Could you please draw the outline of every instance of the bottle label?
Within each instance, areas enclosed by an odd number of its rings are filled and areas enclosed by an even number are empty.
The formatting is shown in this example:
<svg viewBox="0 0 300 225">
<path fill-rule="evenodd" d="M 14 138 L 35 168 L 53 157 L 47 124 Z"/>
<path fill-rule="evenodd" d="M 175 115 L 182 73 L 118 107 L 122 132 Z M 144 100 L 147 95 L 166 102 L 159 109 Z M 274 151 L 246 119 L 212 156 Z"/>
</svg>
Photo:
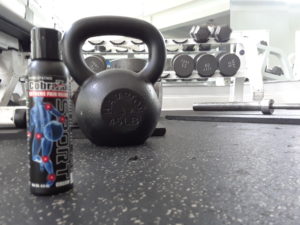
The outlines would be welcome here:
<svg viewBox="0 0 300 225">
<path fill-rule="evenodd" d="M 70 89 L 67 78 L 53 75 L 54 76 L 29 76 L 27 86 L 27 104 L 28 108 L 27 115 L 27 139 L 30 161 L 30 185 L 35 188 L 52 188 L 65 186 L 73 183 L 72 172 L 72 153 L 71 112 Z"/>
</svg>

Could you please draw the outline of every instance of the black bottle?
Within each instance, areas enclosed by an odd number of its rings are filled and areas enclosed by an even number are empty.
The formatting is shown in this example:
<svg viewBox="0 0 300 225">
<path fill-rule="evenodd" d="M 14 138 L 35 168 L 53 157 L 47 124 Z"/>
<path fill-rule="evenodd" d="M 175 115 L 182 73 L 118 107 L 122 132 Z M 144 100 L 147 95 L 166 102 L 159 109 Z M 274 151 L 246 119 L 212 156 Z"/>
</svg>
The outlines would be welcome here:
<svg viewBox="0 0 300 225">
<path fill-rule="evenodd" d="M 30 167 L 30 189 L 32 194 L 39 195 L 51 195 L 67 191 L 73 187 L 72 162 L 71 105 L 70 95 L 69 74 L 67 69 L 62 60 L 60 49 L 61 33 L 57 30 L 45 28 L 35 28 L 31 29 L 31 62 L 28 68 L 27 93 L 27 104 L 28 108 L 27 113 L 27 140 L 29 153 Z"/>
</svg>

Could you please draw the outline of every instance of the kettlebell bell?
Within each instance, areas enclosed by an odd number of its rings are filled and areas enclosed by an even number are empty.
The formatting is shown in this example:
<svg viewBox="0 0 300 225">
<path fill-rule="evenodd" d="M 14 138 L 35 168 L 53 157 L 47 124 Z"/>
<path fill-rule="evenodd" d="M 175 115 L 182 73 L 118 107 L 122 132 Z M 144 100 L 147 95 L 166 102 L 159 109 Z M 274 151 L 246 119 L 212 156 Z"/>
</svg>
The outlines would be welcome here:
<svg viewBox="0 0 300 225">
<path fill-rule="evenodd" d="M 98 16 L 81 19 L 74 23 L 69 30 L 65 33 L 62 45 L 63 59 L 71 75 L 80 87 L 80 90 L 75 108 L 75 111 L 79 127 L 88 139 L 96 145 L 118 146 L 127 145 L 136 145 L 144 143 L 154 130 L 160 115 L 160 104 L 153 85 L 163 72 L 166 55 L 164 40 L 161 34 L 154 26 L 147 22 L 133 18 L 114 16 Z M 103 35 L 120 35 L 140 39 L 148 46 L 149 55 L 147 65 L 138 73 L 123 69 L 114 69 L 106 70 L 96 74 L 88 68 L 82 56 L 81 51 L 82 46 L 85 40 L 91 37 Z"/>
</svg>

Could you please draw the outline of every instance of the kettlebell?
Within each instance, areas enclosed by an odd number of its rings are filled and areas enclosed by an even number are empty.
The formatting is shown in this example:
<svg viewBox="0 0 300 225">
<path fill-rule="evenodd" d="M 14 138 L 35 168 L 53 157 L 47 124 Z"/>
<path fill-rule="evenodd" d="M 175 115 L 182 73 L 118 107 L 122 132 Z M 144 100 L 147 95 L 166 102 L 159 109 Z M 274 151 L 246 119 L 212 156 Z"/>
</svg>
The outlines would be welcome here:
<svg viewBox="0 0 300 225">
<path fill-rule="evenodd" d="M 158 79 L 163 72 L 166 55 L 164 40 L 161 34 L 154 26 L 147 22 L 133 18 L 114 16 L 98 16 L 81 19 L 74 23 L 69 30 L 65 33 L 62 45 L 63 59 L 71 75 L 80 87 L 80 90 L 75 108 L 76 115 L 80 129 L 90 141 L 97 145 L 117 146 L 130 145 L 136 145 L 144 143 L 154 130 L 160 115 L 160 104 L 153 85 Z M 85 40 L 91 37 L 103 35 L 120 35 L 140 39 L 148 46 L 149 55 L 147 65 L 138 73 L 123 69 L 114 69 L 106 70 L 96 74 L 90 70 L 84 61 L 81 52 L 81 48 Z"/>
</svg>

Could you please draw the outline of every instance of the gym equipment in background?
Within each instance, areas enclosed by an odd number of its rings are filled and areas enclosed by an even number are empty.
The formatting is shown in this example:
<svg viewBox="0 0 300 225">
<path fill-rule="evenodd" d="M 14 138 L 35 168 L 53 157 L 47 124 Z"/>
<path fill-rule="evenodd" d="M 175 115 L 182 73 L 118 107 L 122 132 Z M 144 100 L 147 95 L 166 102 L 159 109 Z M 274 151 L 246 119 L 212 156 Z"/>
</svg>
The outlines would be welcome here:
<svg viewBox="0 0 300 225">
<path fill-rule="evenodd" d="M 110 49 L 106 46 L 102 45 L 95 45 L 95 51 L 102 52 L 112 52 L 112 49 Z"/>
<path fill-rule="evenodd" d="M 91 56 L 87 56 L 89 57 L 85 58 L 85 62 L 90 69 L 95 73 L 98 73 L 106 69 L 107 67 L 106 62 L 104 57 L 100 55 L 93 55 Z"/>
<path fill-rule="evenodd" d="M 176 44 L 184 44 L 188 42 L 188 39 L 173 39 L 172 41 Z"/>
<path fill-rule="evenodd" d="M 172 52 L 178 52 L 179 50 L 179 49 L 176 45 L 175 47 L 171 46 L 173 47 L 168 47 L 167 50 L 167 52 L 171 53 Z"/>
<path fill-rule="evenodd" d="M 185 78 L 189 77 L 192 73 L 194 69 L 194 61 L 192 57 L 186 54 L 182 53 L 175 55 L 172 60 L 172 62 L 173 68 L 177 76 L 181 78 Z"/>
<path fill-rule="evenodd" d="M 159 100 L 155 92 L 153 85 L 159 78 L 163 71 L 166 55 L 166 51 L 163 37 L 157 29 L 148 22 L 132 18 L 112 16 L 101 16 L 81 19 L 73 24 L 69 31 L 65 33 L 62 45 L 63 51 L 63 58 L 75 81 L 81 86 L 75 109 L 79 126 L 87 138 L 97 145 L 131 145 L 142 144 L 153 133 L 160 115 L 160 107 Z M 109 35 L 121 35 L 140 39 L 146 43 L 149 53 L 149 60 L 145 68 L 138 74 L 128 70 L 115 69 L 111 70 L 106 70 L 96 74 L 91 71 L 82 60 L 80 47 L 87 38 L 94 36 Z"/>
<path fill-rule="evenodd" d="M 133 49 L 131 50 L 135 53 L 143 53 L 147 51 L 144 49 Z"/>
<path fill-rule="evenodd" d="M 182 47 L 182 51 L 187 52 L 196 50 L 195 49 L 196 45 L 194 44 L 183 44 Z"/>
<path fill-rule="evenodd" d="M 27 119 L 26 114 L 26 109 L 24 108 L 16 108 L 14 114 L 13 121 L 16 128 L 18 128 L 25 129 L 27 124 L 26 119 Z"/>
<path fill-rule="evenodd" d="M 218 67 L 220 71 L 221 74 L 226 77 L 229 77 L 233 76 L 237 73 L 240 68 L 241 64 L 241 62 L 239 58 L 236 54 L 232 53 L 220 52 L 216 55 L 216 58 L 218 62 Z"/>
<path fill-rule="evenodd" d="M 103 40 L 94 40 L 91 39 L 87 41 L 92 45 L 104 45 L 105 43 L 105 41 Z"/>
<path fill-rule="evenodd" d="M 147 62 L 145 59 L 135 58 L 122 58 L 124 59 L 119 59 L 111 61 L 111 68 L 118 69 L 125 69 L 130 70 L 137 73 L 141 71 L 145 66 Z"/>
<path fill-rule="evenodd" d="M 32 24 L 1 4 L 0 5 L 0 11 L 6 13 L 1 13 L 0 24 L 1 24 L 0 41 L 1 45 L 0 56 L 0 68 L 1 66 L 0 79 L 0 127 L 13 127 L 24 128 L 26 125 L 26 108 L 25 103 L 26 99 L 25 92 L 25 87 L 24 83 L 19 83 L 20 79 L 23 79 L 27 69 L 30 47 L 30 31 L 33 26 Z"/>
<path fill-rule="evenodd" d="M 269 46 L 268 47 L 267 42 L 263 41 L 262 41 L 258 44 L 257 45 L 257 49 L 260 54 L 261 62 L 261 71 L 264 79 L 277 80 L 293 80 L 295 79 L 292 68 L 285 53 L 282 50 L 275 47 Z M 273 69 L 268 69 L 266 70 L 268 62 L 268 60 L 271 55 L 277 58 L 280 63 L 279 65 L 272 68 Z"/>
<path fill-rule="evenodd" d="M 266 68 L 265 72 L 268 73 L 275 75 L 282 76 L 280 75 L 284 75 L 284 73 L 281 67 L 277 66 L 275 66 L 271 68 Z"/>
<path fill-rule="evenodd" d="M 193 25 L 189 33 L 189 35 L 193 38 L 195 42 L 200 43 L 205 43 L 210 39 L 208 38 L 212 37 L 218 42 L 226 42 L 230 40 L 231 32 L 232 34 L 232 29 L 227 25 L 210 26 L 206 25 Z"/>
<path fill-rule="evenodd" d="M 136 39 L 132 39 L 131 42 L 136 45 L 142 45 L 145 43 L 143 41 Z"/>
<path fill-rule="evenodd" d="M 117 46 L 125 44 L 126 41 L 124 40 L 110 40 L 110 43 L 114 45 L 118 45 Z"/>
<path fill-rule="evenodd" d="M 211 49 L 211 44 L 207 44 L 203 43 L 201 44 L 199 44 L 199 51 L 210 51 Z"/>
<path fill-rule="evenodd" d="M 259 102 L 233 102 L 215 103 L 217 102 L 198 103 L 193 105 L 193 110 L 196 111 L 260 111 L 266 115 L 272 115 L 275 109 L 294 110 L 300 110 L 300 104 L 294 104 L 290 103 L 282 104 L 276 104 L 275 105 L 274 100 L 270 99 L 271 100 L 263 100 Z"/>
<path fill-rule="evenodd" d="M 218 63 L 215 56 L 205 53 L 200 53 L 196 55 L 194 59 L 195 64 L 195 68 L 200 76 L 203 77 L 209 77 L 213 76 L 218 67 Z"/>
<path fill-rule="evenodd" d="M 118 48 L 116 48 L 116 52 L 119 53 L 123 53 L 128 52 L 128 49 Z"/>
<path fill-rule="evenodd" d="M 232 34 L 232 29 L 227 25 L 218 25 L 220 26 L 216 26 L 214 31 L 213 32 L 214 37 L 217 42 L 226 42 L 230 40 L 231 32 Z"/>
<path fill-rule="evenodd" d="M 211 33 L 207 25 L 201 25 L 199 26 L 193 26 L 190 31 L 190 35 L 194 40 L 195 42 L 200 43 L 204 43 L 208 41 Z"/>
</svg>

